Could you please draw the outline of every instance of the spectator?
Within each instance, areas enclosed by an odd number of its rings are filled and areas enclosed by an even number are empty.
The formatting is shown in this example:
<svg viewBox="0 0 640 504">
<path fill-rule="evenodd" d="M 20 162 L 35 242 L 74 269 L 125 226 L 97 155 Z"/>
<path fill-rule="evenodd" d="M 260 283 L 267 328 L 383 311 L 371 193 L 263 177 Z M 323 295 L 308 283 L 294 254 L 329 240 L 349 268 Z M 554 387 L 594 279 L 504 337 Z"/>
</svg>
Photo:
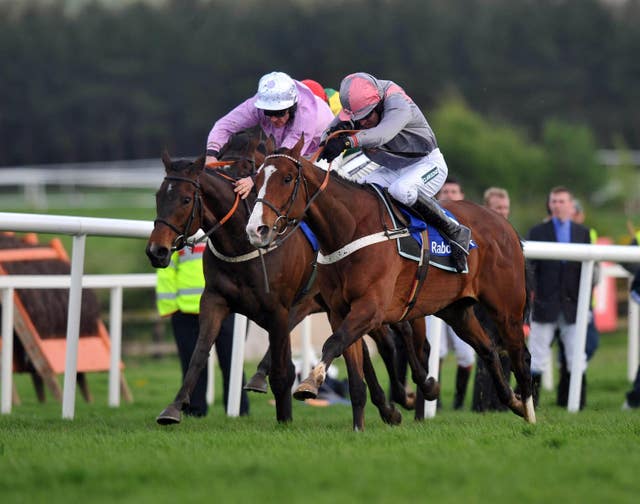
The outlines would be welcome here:
<svg viewBox="0 0 640 504">
<path fill-rule="evenodd" d="M 476 412 L 495 411 L 507 411 L 508 407 L 498 397 L 492 377 L 482 359 L 477 359 L 474 382 L 474 389 L 471 409 Z M 484 308 L 480 305 L 476 305 L 475 310 L 476 316 L 491 339 L 498 347 L 500 360 L 504 375 L 508 381 L 511 371 L 510 360 L 506 351 L 499 347 L 496 327 Z M 508 193 L 504 188 L 490 187 L 483 194 L 483 205 L 508 219 L 510 212 L 510 201 Z"/>
<path fill-rule="evenodd" d="M 559 381 L 557 392 L 557 405 L 566 406 L 568 399 L 570 380 L 564 347 L 558 335 L 557 339 L 558 343 Z M 588 320 L 585 350 L 588 362 L 593 357 L 599 345 L 599 333 L 595 325 L 593 312 L 590 308 L 588 315 Z M 583 225 L 586 217 L 583 207 L 578 199 L 574 199 L 574 212 L 572 218 L 573 222 Z M 590 238 L 590 242 L 593 244 L 597 243 L 598 236 L 597 231 L 593 228 L 589 228 Z M 596 283 L 599 272 L 598 264 L 594 270 L 594 283 Z"/>
<path fill-rule="evenodd" d="M 309 156 L 319 148 L 321 135 L 335 116 L 325 101 L 318 97 L 305 85 L 282 72 L 273 72 L 265 75 L 260 79 L 257 94 L 246 100 L 217 121 L 210 132 L 207 140 L 206 163 L 208 165 L 217 161 L 220 148 L 228 141 L 232 134 L 259 125 L 267 135 L 272 135 L 278 148 L 292 148 L 303 135 L 305 140 L 302 152 L 303 156 Z M 236 182 L 235 192 L 239 193 L 242 198 L 246 198 L 254 185 L 251 177 L 245 177 Z"/>
<path fill-rule="evenodd" d="M 171 322 L 181 364 L 183 381 L 198 338 L 199 324 L 200 298 L 204 289 L 205 282 L 202 263 L 202 256 L 206 243 L 197 243 L 193 249 L 186 247 L 173 253 L 170 264 L 167 268 L 157 270 L 156 300 L 159 314 L 163 317 L 171 316 Z M 234 314 L 230 314 L 223 322 L 215 346 L 223 377 L 224 405 L 225 411 L 227 406 L 233 341 Z M 207 415 L 208 407 L 206 400 L 207 370 L 205 366 L 190 396 L 190 404 L 184 411 L 186 415 L 201 417 Z M 247 415 L 249 411 L 249 403 L 246 391 L 242 390 L 240 415 Z"/>
<path fill-rule="evenodd" d="M 492 210 L 501 215 L 508 220 L 510 213 L 510 199 L 507 191 L 504 189 L 496 187 L 490 187 L 484 192 L 483 199 L 484 206 Z"/>
<path fill-rule="evenodd" d="M 533 283 L 533 309 L 529 343 L 535 403 L 538 399 L 542 373 L 551 362 L 551 345 L 555 330 L 559 329 L 559 338 L 564 346 L 568 370 L 573 369 L 573 365 L 577 307 L 581 267 L 581 262 L 558 260 L 532 260 L 531 264 Z M 571 221 L 574 212 L 573 197 L 571 193 L 566 187 L 559 186 L 551 189 L 548 204 L 551 214 L 551 219 L 535 226 L 529 231 L 528 239 L 534 241 L 542 241 L 564 243 L 590 243 L 589 229 Z M 585 375 L 587 363 L 586 353 L 582 352 L 578 366 L 581 371 L 583 380 L 580 407 L 583 408 L 586 403 L 586 382 Z"/>
</svg>

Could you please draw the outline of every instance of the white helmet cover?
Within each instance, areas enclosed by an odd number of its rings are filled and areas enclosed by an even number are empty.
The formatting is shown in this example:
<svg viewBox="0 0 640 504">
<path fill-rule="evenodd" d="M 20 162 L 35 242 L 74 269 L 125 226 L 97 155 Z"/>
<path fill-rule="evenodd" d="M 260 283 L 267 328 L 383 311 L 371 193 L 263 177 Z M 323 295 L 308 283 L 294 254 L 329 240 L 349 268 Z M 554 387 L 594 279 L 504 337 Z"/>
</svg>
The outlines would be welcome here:
<svg viewBox="0 0 640 504">
<path fill-rule="evenodd" d="M 290 107 L 296 103 L 298 98 L 298 94 L 295 82 L 290 76 L 282 72 L 272 72 L 263 76 L 260 80 L 258 86 L 257 99 L 254 107 L 265 110 L 284 110 Z"/>
</svg>

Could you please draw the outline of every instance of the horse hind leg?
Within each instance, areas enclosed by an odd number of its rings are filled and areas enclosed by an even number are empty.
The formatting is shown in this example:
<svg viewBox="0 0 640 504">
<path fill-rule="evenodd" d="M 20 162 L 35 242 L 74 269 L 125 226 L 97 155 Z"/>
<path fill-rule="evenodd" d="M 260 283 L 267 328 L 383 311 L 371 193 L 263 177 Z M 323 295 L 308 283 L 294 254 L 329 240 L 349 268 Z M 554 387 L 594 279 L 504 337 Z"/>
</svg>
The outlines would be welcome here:
<svg viewBox="0 0 640 504">
<path fill-rule="evenodd" d="M 478 355 L 482 359 L 493 378 L 497 393 L 500 400 L 519 416 L 525 417 L 525 411 L 524 404 L 515 394 L 508 383 L 504 375 L 499 357 L 495 346 L 487 335 L 476 317 L 471 304 L 461 300 L 440 311 L 437 315 L 444 320 L 451 326 L 458 336 L 471 345 Z"/>
<path fill-rule="evenodd" d="M 343 354 L 346 364 L 348 375 L 349 391 L 351 400 L 353 420 L 353 431 L 364 431 L 364 410 L 366 402 L 366 385 L 364 379 L 363 352 L 363 340 L 359 340 L 348 347 Z"/>
<path fill-rule="evenodd" d="M 425 349 L 431 350 L 426 340 L 426 332 L 424 318 L 422 317 L 409 322 L 395 323 L 394 328 L 400 332 L 404 340 L 407 353 L 407 357 L 412 374 L 412 379 L 416 385 L 421 391 L 425 400 L 435 400 L 439 396 L 440 386 L 438 382 L 432 377 L 428 377 L 428 366 L 424 363 L 428 362 L 428 353 L 425 360 Z"/>
<path fill-rule="evenodd" d="M 387 402 L 386 396 L 377 378 L 370 356 L 367 345 L 363 340 L 359 340 L 362 346 L 363 368 L 365 379 L 368 385 L 372 402 L 378 408 L 380 416 L 385 423 L 392 425 L 399 425 L 402 420 L 402 416 L 392 403 Z"/>
<path fill-rule="evenodd" d="M 395 344 L 394 337 L 395 330 L 386 324 L 379 329 L 369 332 L 370 337 L 375 341 L 380 355 L 383 360 L 386 369 L 389 376 L 391 399 L 407 410 L 412 410 L 415 406 L 415 394 L 407 392 L 404 382 L 404 378 L 400 376 L 401 370 L 397 368 L 398 361 L 397 357 L 399 352 L 405 352 L 404 348 L 400 348 Z"/>
<path fill-rule="evenodd" d="M 265 394 L 268 390 L 267 377 L 269 375 L 271 366 L 271 352 L 269 347 L 257 367 L 256 373 L 249 379 L 244 387 L 244 390 Z"/>
<path fill-rule="evenodd" d="M 530 367 L 531 356 L 528 349 L 524 343 L 525 339 L 521 319 L 509 322 L 504 322 L 498 325 L 505 346 L 508 352 L 511 363 L 511 368 L 518 384 L 519 394 L 524 405 L 524 417 L 527 422 L 535 424 L 536 422 L 535 410 L 533 400 L 533 388 Z"/>
</svg>

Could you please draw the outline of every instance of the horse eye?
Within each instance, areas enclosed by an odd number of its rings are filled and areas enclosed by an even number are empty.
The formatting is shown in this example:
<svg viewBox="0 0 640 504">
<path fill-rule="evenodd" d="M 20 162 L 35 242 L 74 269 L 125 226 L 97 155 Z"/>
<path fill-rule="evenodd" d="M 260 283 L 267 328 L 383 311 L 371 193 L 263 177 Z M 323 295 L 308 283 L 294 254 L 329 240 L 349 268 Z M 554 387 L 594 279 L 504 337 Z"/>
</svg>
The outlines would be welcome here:
<svg viewBox="0 0 640 504">
<path fill-rule="evenodd" d="M 184 197 L 182 201 L 184 205 L 190 204 L 192 200 L 191 197 L 187 196 L 188 197 Z"/>
<path fill-rule="evenodd" d="M 284 182 L 288 184 L 289 183 L 293 180 L 293 175 L 289 174 L 287 174 L 284 178 Z"/>
</svg>

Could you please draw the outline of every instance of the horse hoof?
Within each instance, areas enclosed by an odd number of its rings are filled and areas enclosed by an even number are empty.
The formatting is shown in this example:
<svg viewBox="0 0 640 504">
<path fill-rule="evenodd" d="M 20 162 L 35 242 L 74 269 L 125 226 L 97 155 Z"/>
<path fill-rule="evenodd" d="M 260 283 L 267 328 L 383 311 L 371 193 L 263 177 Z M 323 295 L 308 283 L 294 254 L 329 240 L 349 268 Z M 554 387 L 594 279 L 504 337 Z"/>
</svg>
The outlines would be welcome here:
<svg viewBox="0 0 640 504">
<path fill-rule="evenodd" d="M 430 401 L 435 400 L 439 397 L 440 391 L 440 384 L 433 377 L 429 377 L 425 382 L 421 388 L 425 400 Z"/>
<path fill-rule="evenodd" d="M 181 422 L 181 413 L 179 409 L 173 406 L 168 406 L 156 417 L 156 422 L 161 425 L 166 425 L 177 424 Z"/>
<path fill-rule="evenodd" d="M 307 399 L 316 399 L 318 392 L 318 387 L 308 379 L 302 381 L 296 390 L 294 391 L 293 396 L 296 400 L 303 401 Z"/>
<path fill-rule="evenodd" d="M 410 410 L 415 410 L 416 396 L 415 392 L 407 392 L 404 405 L 403 405 L 405 409 Z"/>
<path fill-rule="evenodd" d="M 402 420 L 402 416 L 400 412 L 396 409 L 394 407 L 387 416 L 386 418 L 383 418 L 384 422 L 388 424 L 389 425 L 396 426 L 401 424 Z"/>
<path fill-rule="evenodd" d="M 243 388 L 247 391 L 250 391 L 259 393 L 266 394 L 268 390 L 268 387 L 265 375 L 261 373 L 255 373 L 249 380 Z"/>
</svg>

